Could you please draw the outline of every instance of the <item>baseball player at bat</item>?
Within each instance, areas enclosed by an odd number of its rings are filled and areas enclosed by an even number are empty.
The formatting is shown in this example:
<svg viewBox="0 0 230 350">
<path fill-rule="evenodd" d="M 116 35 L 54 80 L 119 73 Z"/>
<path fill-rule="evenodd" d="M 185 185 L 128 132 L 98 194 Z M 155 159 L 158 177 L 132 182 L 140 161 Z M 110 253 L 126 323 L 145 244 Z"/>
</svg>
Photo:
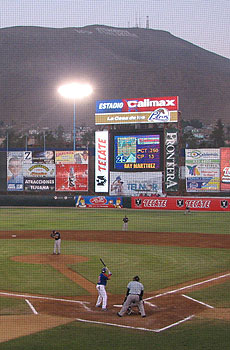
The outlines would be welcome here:
<svg viewBox="0 0 230 350">
<path fill-rule="evenodd" d="M 120 317 L 122 317 L 133 304 L 137 305 L 139 309 L 139 311 L 142 317 L 146 317 L 146 316 L 144 308 L 144 303 L 142 299 L 144 291 L 144 287 L 142 283 L 139 282 L 140 280 L 138 276 L 135 276 L 132 281 L 128 283 L 126 297 L 121 309 L 117 314 Z"/>
<path fill-rule="evenodd" d="M 98 292 L 98 298 L 96 303 L 96 307 L 100 307 L 101 303 L 102 305 L 102 311 L 107 311 L 107 297 L 106 288 L 107 282 L 110 278 L 112 274 L 107 267 L 103 267 L 98 277 L 98 280 L 96 288 Z"/>
</svg>

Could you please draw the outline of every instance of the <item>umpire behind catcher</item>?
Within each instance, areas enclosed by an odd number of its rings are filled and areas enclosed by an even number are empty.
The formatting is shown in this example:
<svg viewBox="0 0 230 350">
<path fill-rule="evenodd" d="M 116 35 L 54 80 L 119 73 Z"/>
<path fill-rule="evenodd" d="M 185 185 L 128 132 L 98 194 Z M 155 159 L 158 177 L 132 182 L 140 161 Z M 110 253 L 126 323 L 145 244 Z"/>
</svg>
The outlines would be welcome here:
<svg viewBox="0 0 230 350">
<path fill-rule="evenodd" d="M 140 280 L 138 276 L 135 276 L 132 281 L 128 283 L 127 287 L 127 291 L 125 299 L 123 305 L 121 309 L 117 314 L 120 318 L 121 317 L 125 314 L 129 307 L 133 304 L 137 305 L 139 309 L 140 313 L 142 317 L 146 317 L 145 311 L 144 308 L 144 303 L 142 299 L 144 291 L 144 287 L 142 283 L 139 282 Z"/>
</svg>

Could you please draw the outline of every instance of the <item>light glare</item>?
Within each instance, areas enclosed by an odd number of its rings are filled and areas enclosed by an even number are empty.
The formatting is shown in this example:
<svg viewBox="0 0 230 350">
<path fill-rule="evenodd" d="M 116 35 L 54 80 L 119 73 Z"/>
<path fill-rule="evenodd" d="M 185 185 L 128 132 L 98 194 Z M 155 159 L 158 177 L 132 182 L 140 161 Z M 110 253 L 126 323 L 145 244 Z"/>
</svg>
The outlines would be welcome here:
<svg viewBox="0 0 230 350">
<path fill-rule="evenodd" d="M 63 97 L 71 99 L 80 99 L 89 96 L 92 92 L 92 87 L 88 84 L 70 83 L 72 84 L 67 84 L 60 87 L 59 87 L 58 91 Z"/>
</svg>

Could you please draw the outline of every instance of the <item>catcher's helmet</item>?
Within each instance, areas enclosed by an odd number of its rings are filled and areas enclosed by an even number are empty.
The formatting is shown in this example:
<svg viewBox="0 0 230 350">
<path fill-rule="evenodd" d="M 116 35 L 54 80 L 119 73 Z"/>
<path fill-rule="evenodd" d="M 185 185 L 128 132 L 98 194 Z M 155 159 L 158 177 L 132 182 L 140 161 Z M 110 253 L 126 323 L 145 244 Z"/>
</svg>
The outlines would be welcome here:
<svg viewBox="0 0 230 350">
<path fill-rule="evenodd" d="M 101 272 L 102 270 L 102 273 L 104 273 L 106 272 L 106 268 L 102 268 Z"/>
<path fill-rule="evenodd" d="M 132 279 L 135 281 L 139 281 L 140 280 L 139 276 L 136 276 Z"/>
</svg>

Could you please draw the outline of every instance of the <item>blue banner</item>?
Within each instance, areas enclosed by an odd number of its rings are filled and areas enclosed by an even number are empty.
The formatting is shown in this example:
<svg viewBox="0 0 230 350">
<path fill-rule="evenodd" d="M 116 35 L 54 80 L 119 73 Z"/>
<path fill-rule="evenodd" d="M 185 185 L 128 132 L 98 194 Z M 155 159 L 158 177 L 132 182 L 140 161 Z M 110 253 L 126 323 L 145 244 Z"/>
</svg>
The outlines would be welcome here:
<svg viewBox="0 0 230 350">
<path fill-rule="evenodd" d="M 123 201 L 122 197 L 101 196 L 82 196 L 80 195 L 75 198 L 76 207 L 83 208 L 122 208 L 123 206 Z"/>
</svg>

